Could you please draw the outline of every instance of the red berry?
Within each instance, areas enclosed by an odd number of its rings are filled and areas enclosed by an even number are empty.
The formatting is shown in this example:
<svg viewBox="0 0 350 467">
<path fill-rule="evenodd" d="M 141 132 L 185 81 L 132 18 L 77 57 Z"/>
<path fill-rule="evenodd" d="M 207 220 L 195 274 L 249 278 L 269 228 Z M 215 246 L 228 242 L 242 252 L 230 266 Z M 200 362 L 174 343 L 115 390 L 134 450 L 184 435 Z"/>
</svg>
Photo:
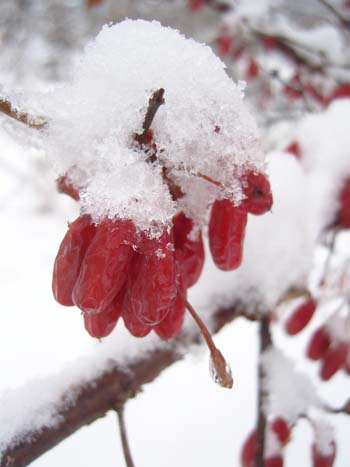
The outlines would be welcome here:
<svg viewBox="0 0 350 467">
<path fill-rule="evenodd" d="M 131 305 L 130 296 L 127 288 L 124 299 L 123 306 L 122 316 L 126 327 L 133 336 L 138 337 L 143 337 L 147 335 L 151 331 L 152 327 L 143 323 L 138 319 L 133 310 Z"/>
<path fill-rule="evenodd" d="M 301 151 L 300 144 L 296 141 L 292 141 L 285 149 L 285 151 L 290 153 L 294 155 L 298 158 L 302 157 L 301 156 Z"/>
<path fill-rule="evenodd" d="M 256 78 L 259 74 L 259 67 L 256 61 L 252 58 L 250 58 L 246 71 L 245 75 L 248 80 Z"/>
<path fill-rule="evenodd" d="M 273 455 L 275 456 L 268 457 L 265 459 L 264 460 L 264 467 L 283 467 L 283 459 L 282 457 L 278 455 Z"/>
<path fill-rule="evenodd" d="M 266 48 L 271 49 L 275 48 L 277 44 L 277 39 L 275 36 L 269 35 L 264 35 L 262 38 L 262 40 L 263 44 Z"/>
<path fill-rule="evenodd" d="M 321 379 L 325 380 L 329 380 L 335 373 L 345 365 L 346 361 L 348 348 L 347 344 L 343 343 L 336 344 L 329 348 L 323 357 L 321 364 L 320 371 L 320 375 Z"/>
<path fill-rule="evenodd" d="M 218 49 L 219 54 L 223 56 L 228 55 L 232 49 L 233 45 L 233 39 L 231 35 L 226 32 L 223 32 L 216 40 L 216 45 Z"/>
<path fill-rule="evenodd" d="M 242 447 L 241 454 L 241 463 L 242 467 L 254 467 L 255 463 L 256 438 L 256 432 L 254 429 L 249 435 L 246 439 Z"/>
<path fill-rule="evenodd" d="M 307 348 L 306 352 L 308 357 L 312 360 L 318 360 L 322 358 L 325 354 L 330 346 L 331 343 L 330 338 L 325 328 L 322 326 L 316 330 L 313 334 Z"/>
<path fill-rule="evenodd" d="M 341 191 L 339 197 L 339 204 L 340 204 L 337 215 L 337 219 L 336 224 L 344 228 L 350 228 L 350 177 L 348 177 L 343 183 Z"/>
<path fill-rule="evenodd" d="M 199 11 L 202 7 L 204 3 L 204 1 L 202 0 L 190 0 L 188 1 L 189 9 L 194 12 L 196 11 Z"/>
<path fill-rule="evenodd" d="M 235 207 L 231 201 L 227 199 L 216 200 L 212 207 L 209 225 L 209 243 L 211 254 L 216 265 L 223 270 L 232 270 L 239 267 L 242 260 L 244 235 L 247 221 L 247 213 L 239 207 Z"/>
<path fill-rule="evenodd" d="M 294 335 L 300 332 L 308 324 L 312 317 L 316 309 L 317 305 L 316 301 L 311 298 L 306 300 L 299 306 L 293 312 L 289 317 L 286 322 L 285 329 L 286 327 L 286 332 L 290 335 Z"/>
<path fill-rule="evenodd" d="M 54 264 L 52 286 L 54 297 L 60 304 L 73 307 L 72 292 L 78 278 L 82 262 L 87 249 L 96 232 L 96 226 L 92 224 L 90 215 L 85 215 L 77 218 L 74 222 L 69 224 L 68 230 L 59 248 Z"/>
<path fill-rule="evenodd" d="M 107 306 L 123 287 L 130 261 L 134 253 L 133 249 L 131 245 L 135 242 L 135 227 L 131 221 L 105 219 L 98 227 L 96 234 L 89 247 L 83 260 L 79 277 L 73 291 L 73 300 L 76 305 L 83 310 L 89 312 L 98 312 Z"/>
<path fill-rule="evenodd" d="M 244 174 L 242 181 L 242 187 L 243 193 L 246 197 L 240 205 L 249 213 L 257 215 L 263 214 L 271 209 L 273 202 L 273 200 L 269 181 L 264 174 L 255 172 L 250 170 Z"/>
<path fill-rule="evenodd" d="M 128 279 L 128 288 L 130 299 L 131 307 L 136 317 L 143 323 L 149 325 L 154 325 L 162 321 L 168 313 L 173 300 L 177 293 L 175 282 L 175 263 L 173 250 L 173 246 L 170 241 L 170 237 L 166 230 L 155 244 L 153 239 L 148 241 L 155 247 L 150 255 L 140 254 L 135 257 L 131 267 Z M 145 246 L 145 251 L 149 249 Z"/>
<path fill-rule="evenodd" d="M 271 425 L 271 429 L 277 436 L 281 444 L 282 445 L 283 445 L 287 444 L 290 438 L 290 431 L 291 431 L 290 427 L 288 423 L 285 419 L 281 417 L 277 417 L 272 421 Z"/>
<path fill-rule="evenodd" d="M 181 275 L 185 284 L 186 288 L 190 287 L 196 283 L 200 276 L 204 262 L 204 249 L 201 232 L 197 233 L 197 238 L 194 240 L 189 239 L 188 235 L 191 233 L 193 225 L 192 220 L 185 216 L 185 215 L 182 211 L 173 218 L 173 238 L 175 250 L 175 258 L 177 270 Z"/>
<path fill-rule="evenodd" d="M 170 339 L 176 336 L 180 332 L 184 320 L 185 314 L 186 309 L 182 299 L 178 294 L 174 300 L 173 300 L 168 313 L 163 320 L 154 327 L 155 332 L 163 339 Z M 180 279 L 178 287 L 184 295 L 186 295 L 186 291 Z"/>
<path fill-rule="evenodd" d="M 332 441 L 331 446 L 331 450 L 329 454 L 323 454 L 318 447 L 316 443 L 313 443 L 312 448 L 312 457 L 313 467 L 331 467 L 333 466 L 336 455 L 336 446 L 334 441 Z"/>
<path fill-rule="evenodd" d="M 84 313 L 84 322 L 85 328 L 92 337 L 100 338 L 105 337 L 111 333 L 115 326 L 122 312 L 122 305 L 124 297 L 124 288 L 115 298 L 105 309 L 100 312 L 96 314 Z"/>
<path fill-rule="evenodd" d="M 340 98 L 349 98 L 350 96 L 350 83 L 348 82 L 346 82 L 339 85 L 334 89 L 329 98 L 329 101 Z"/>
</svg>

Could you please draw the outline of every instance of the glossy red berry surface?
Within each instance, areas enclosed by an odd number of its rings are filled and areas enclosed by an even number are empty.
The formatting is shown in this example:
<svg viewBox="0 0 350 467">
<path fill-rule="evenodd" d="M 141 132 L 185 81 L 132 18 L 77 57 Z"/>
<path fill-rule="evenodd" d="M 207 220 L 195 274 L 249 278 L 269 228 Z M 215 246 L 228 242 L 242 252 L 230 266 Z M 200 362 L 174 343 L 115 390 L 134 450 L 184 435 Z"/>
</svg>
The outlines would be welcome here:
<svg viewBox="0 0 350 467">
<path fill-rule="evenodd" d="M 61 304 L 67 306 L 73 306 L 72 293 L 74 287 L 77 281 L 79 275 L 82 262 L 87 249 L 96 232 L 96 226 L 92 223 L 89 215 L 79 216 L 74 222 L 69 225 L 68 230 L 60 245 L 54 264 L 52 286 L 54 298 Z"/>
<path fill-rule="evenodd" d="M 165 230 L 162 235 L 157 241 L 156 247 L 150 255 L 142 254 L 135 255 L 129 274 L 127 284 L 130 300 L 131 307 L 135 316 L 143 323 L 149 325 L 155 325 L 162 321 L 168 313 L 173 299 L 176 297 L 177 291 L 175 283 L 175 259 L 169 235 Z M 150 241 L 154 247 L 154 241 L 150 240 Z"/>
<path fill-rule="evenodd" d="M 135 230 L 132 222 L 126 221 L 106 219 L 98 227 L 96 234 L 90 244 L 83 261 L 78 279 L 73 291 L 73 300 L 74 304 L 84 311 L 97 313 L 101 310 L 116 296 L 123 286 L 125 282 L 128 268 L 134 252 L 132 245 L 135 240 Z"/>
<path fill-rule="evenodd" d="M 124 293 L 119 293 L 105 309 L 98 313 L 84 313 L 84 324 L 85 328 L 92 337 L 101 338 L 105 337 L 111 333 L 115 326 L 118 320 L 122 313 L 122 305 L 124 297 Z"/>
<path fill-rule="evenodd" d="M 278 455 L 273 455 L 275 456 L 267 457 L 264 461 L 264 467 L 283 467 L 284 462 L 283 461 L 283 457 Z"/>
<path fill-rule="evenodd" d="M 193 226 L 192 220 L 185 216 L 185 215 L 182 211 L 173 218 L 173 237 L 175 252 L 175 258 L 177 271 L 181 274 L 182 278 L 186 287 L 190 287 L 195 284 L 198 280 L 202 271 L 204 263 L 204 247 L 201 232 L 198 232 L 195 239 L 190 239 L 189 236 L 192 232 Z"/>
<path fill-rule="evenodd" d="M 223 270 L 232 270 L 239 267 L 241 263 L 243 254 L 243 244 L 247 219 L 247 213 L 239 207 L 234 206 L 231 201 L 227 199 L 216 200 L 212 207 L 209 225 L 209 243 L 211 254 L 216 265 Z"/>
<path fill-rule="evenodd" d="M 256 432 L 254 429 L 254 431 L 250 433 L 248 437 L 246 439 L 242 447 L 241 454 L 241 466 L 244 467 L 254 467 L 255 460 L 256 438 Z"/>
<path fill-rule="evenodd" d="M 248 213 L 256 215 L 263 214 L 272 209 L 273 199 L 269 181 L 264 174 L 252 171 L 247 171 L 242 178 L 242 187 L 243 193 L 246 197 L 241 204 L 241 205 Z"/>
<path fill-rule="evenodd" d="M 333 376 L 344 366 L 346 361 L 348 348 L 347 344 L 343 343 L 339 343 L 332 346 L 327 350 L 322 359 L 321 364 L 320 371 L 320 375 L 321 379 L 325 380 L 329 380 Z"/>
<path fill-rule="evenodd" d="M 287 444 L 290 438 L 290 430 L 291 432 L 290 426 L 287 421 L 283 418 L 281 417 L 276 417 L 271 423 L 270 429 L 271 427 L 271 429 L 277 436 L 281 445 L 283 445 Z"/>
<path fill-rule="evenodd" d="M 325 354 L 330 346 L 331 342 L 329 335 L 324 327 L 322 326 L 316 330 L 311 337 L 310 341 L 308 345 L 306 353 L 308 357 L 312 360 L 318 360 L 322 358 Z"/>
<path fill-rule="evenodd" d="M 293 311 L 287 320 L 285 326 L 286 332 L 290 335 L 294 335 L 298 333 L 305 328 L 305 327 L 310 321 L 316 309 L 317 305 L 316 301 L 311 298 L 304 302 Z"/>
<path fill-rule="evenodd" d="M 152 329 L 152 327 L 148 325 L 141 322 L 135 314 L 132 308 L 130 297 L 128 290 L 127 290 L 124 297 L 123 306 L 123 310 L 122 315 L 125 326 L 131 334 L 135 337 L 143 337 L 147 335 Z"/>
</svg>

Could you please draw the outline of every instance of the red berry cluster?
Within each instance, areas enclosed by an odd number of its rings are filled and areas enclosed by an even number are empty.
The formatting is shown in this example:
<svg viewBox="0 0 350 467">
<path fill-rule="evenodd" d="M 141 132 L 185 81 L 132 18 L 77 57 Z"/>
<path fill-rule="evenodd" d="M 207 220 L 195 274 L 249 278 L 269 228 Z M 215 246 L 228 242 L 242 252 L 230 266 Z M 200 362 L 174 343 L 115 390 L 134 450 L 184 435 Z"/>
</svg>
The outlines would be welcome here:
<svg viewBox="0 0 350 467">
<path fill-rule="evenodd" d="M 350 375 L 350 342 L 334 339 L 328 329 L 326 325 L 322 325 L 314 331 L 309 342 L 306 353 L 308 358 L 316 361 L 320 360 L 320 368 L 319 375 L 322 380 L 328 380 L 334 376 L 338 371 L 342 369 Z"/>
<path fill-rule="evenodd" d="M 227 199 L 216 200 L 212 207 L 209 224 L 209 229 L 208 233 L 210 250 L 215 263 L 221 270 L 232 270 L 238 268 L 242 260 L 243 248 L 243 244 L 248 213 L 256 215 L 263 214 L 271 209 L 273 200 L 269 182 L 264 174 L 248 170 L 242 179 L 242 185 L 243 193 L 245 197 L 239 206 L 235 206 L 231 200 Z"/>
<path fill-rule="evenodd" d="M 67 306 L 77 305 L 84 313 L 84 320 L 87 331 L 94 337 L 103 337 L 109 335 L 121 315 L 128 329 L 134 336 L 143 337 L 153 329 L 163 338 L 173 338 L 180 330 L 183 322 L 185 310 L 179 291 L 185 295 L 187 288 L 192 286 L 199 278 L 204 263 L 204 251 L 201 232 L 189 238 L 193 226 L 192 221 L 181 212 L 174 217 L 171 231 L 164 229 L 159 238 L 150 238 L 143 232 L 137 232 L 132 220 L 106 219 L 97 225 L 93 223 L 89 215 L 82 215 L 71 224 L 61 244 L 55 261 L 53 275 L 53 293 L 58 302 Z"/>
<path fill-rule="evenodd" d="M 289 442 L 291 433 L 291 427 L 287 421 L 282 417 L 276 417 L 268 423 L 267 434 L 272 433 L 276 438 L 280 448 L 280 452 L 272 454 L 267 454 L 264 461 L 264 467 L 283 467 L 283 458 L 282 451 L 284 446 Z M 241 463 L 242 467 L 254 467 L 255 463 L 257 436 L 256 430 L 254 429 L 246 439 L 242 447 L 241 456 Z"/>
</svg>

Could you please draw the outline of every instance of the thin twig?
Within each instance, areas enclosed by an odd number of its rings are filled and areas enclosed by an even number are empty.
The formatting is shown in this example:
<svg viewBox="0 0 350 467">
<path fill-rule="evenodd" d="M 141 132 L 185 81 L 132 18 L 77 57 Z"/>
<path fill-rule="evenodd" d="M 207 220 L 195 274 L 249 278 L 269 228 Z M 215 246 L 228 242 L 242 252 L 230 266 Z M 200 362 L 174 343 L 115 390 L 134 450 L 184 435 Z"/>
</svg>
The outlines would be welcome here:
<svg viewBox="0 0 350 467">
<path fill-rule="evenodd" d="M 140 135 L 135 135 L 135 139 L 141 144 L 143 144 L 148 131 L 150 128 L 156 113 L 161 105 L 165 103 L 164 96 L 165 91 L 162 87 L 153 93 L 150 98 L 148 103 L 148 107 L 146 113 L 142 127 L 143 131 Z"/>
<path fill-rule="evenodd" d="M 116 410 L 118 421 L 120 436 L 124 457 L 126 464 L 127 467 L 135 467 L 135 465 L 132 458 L 131 452 L 128 441 L 126 428 L 124 416 L 124 405 L 122 405 L 118 407 L 117 406 Z"/>
<path fill-rule="evenodd" d="M 255 467 L 264 467 L 264 453 L 265 443 L 266 421 L 266 416 L 264 410 L 264 402 L 266 396 L 264 386 L 264 380 L 265 376 L 263 366 L 260 358 L 258 369 L 258 411 L 256 431 L 256 440 L 255 463 Z M 259 353 L 260 357 L 272 345 L 272 341 L 270 331 L 270 323 L 268 317 L 263 317 L 259 324 L 259 334 L 260 344 Z"/>
<path fill-rule="evenodd" d="M 48 123 L 41 118 L 39 119 L 31 117 L 28 113 L 20 111 L 13 107 L 13 106 L 8 100 L 4 99 L 0 99 L 0 111 L 10 117 L 26 125 L 31 128 L 40 129 L 44 127 Z"/>
</svg>

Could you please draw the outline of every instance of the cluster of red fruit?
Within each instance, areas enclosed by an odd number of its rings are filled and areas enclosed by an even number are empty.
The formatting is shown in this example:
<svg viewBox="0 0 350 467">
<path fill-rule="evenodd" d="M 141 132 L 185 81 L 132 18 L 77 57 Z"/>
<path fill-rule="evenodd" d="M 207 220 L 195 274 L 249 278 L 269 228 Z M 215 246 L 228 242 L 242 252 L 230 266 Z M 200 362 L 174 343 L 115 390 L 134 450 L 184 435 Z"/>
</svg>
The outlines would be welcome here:
<svg viewBox="0 0 350 467">
<path fill-rule="evenodd" d="M 173 219 L 170 232 L 165 228 L 159 238 L 149 238 L 145 232 L 138 232 L 132 220 L 111 219 L 107 218 L 97 225 L 93 223 L 89 215 L 84 215 L 72 222 L 61 244 L 54 264 L 53 281 L 53 292 L 57 301 L 63 305 L 70 306 L 77 305 L 84 313 L 85 328 L 93 337 L 106 337 L 112 330 L 121 315 L 127 328 L 134 336 L 143 337 L 153 329 L 161 337 L 167 339 L 174 337 L 180 331 L 184 318 L 185 309 L 184 300 L 188 288 L 195 284 L 199 277 L 204 263 L 204 251 L 201 232 L 193 233 L 193 221 L 180 211 Z M 245 228 L 247 220 L 247 213 L 261 214 L 272 207 L 272 197 L 269 183 L 264 174 L 248 171 L 241 181 L 245 198 L 239 206 L 235 206 L 231 200 L 225 199 L 217 200 L 212 207 L 209 226 L 209 244 L 214 261 L 223 271 L 237 268 L 241 262 Z"/>
<path fill-rule="evenodd" d="M 342 369 L 348 374 L 350 374 L 350 342 L 345 340 L 335 339 L 329 331 L 327 325 L 322 325 L 313 332 L 307 348 L 307 356 L 312 360 L 319 361 L 321 362 L 319 374 L 322 380 L 328 380 L 332 377 L 339 371 Z"/>
<path fill-rule="evenodd" d="M 283 467 L 283 457 L 282 452 L 283 448 L 288 442 L 290 438 L 291 428 L 287 421 L 282 417 L 276 417 L 268 424 L 266 432 L 266 438 L 272 433 L 275 437 L 279 446 L 279 452 L 272 454 L 267 454 L 264 460 L 264 467 Z M 241 463 L 242 467 L 255 467 L 255 460 L 257 444 L 257 433 L 255 429 L 249 435 L 242 446 L 241 457 Z"/>
<path fill-rule="evenodd" d="M 264 460 L 264 467 L 283 467 L 284 463 L 283 454 L 283 450 L 290 440 L 293 426 L 290 425 L 284 417 L 276 417 L 267 424 L 266 439 L 272 434 L 275 438 L 279 449 L 274 448 L 275 454 L 267 454 Z M 326 451 L 320 447 L 316 440 L 312 445 L 311 454 L 313 467 L 331 467 L 333 466 L 336 454 L 336 445 L 334 440 L 331 441 L 329 449 Z M 254 467 L 257 445 L 257 433 L 255 429 L 246 439 L 242 447 L 241 454 L 241 467 Z"/>
</svg>

